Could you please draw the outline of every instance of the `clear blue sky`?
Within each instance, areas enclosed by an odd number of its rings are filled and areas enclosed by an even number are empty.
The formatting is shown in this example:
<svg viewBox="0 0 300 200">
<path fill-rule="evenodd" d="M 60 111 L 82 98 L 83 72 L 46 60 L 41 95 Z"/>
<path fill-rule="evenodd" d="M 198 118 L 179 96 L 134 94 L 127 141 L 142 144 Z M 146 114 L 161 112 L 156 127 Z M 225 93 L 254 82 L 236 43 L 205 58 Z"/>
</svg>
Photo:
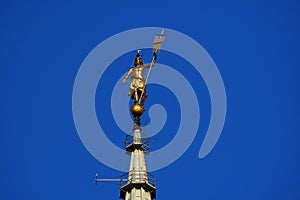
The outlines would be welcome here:
<svg viewBox="0 0 300 200">
<path fill-rule="evenodd" d="M 121 1 L 108 1 L 29 1 L 17 1 L 1 2 L 0 11 L 0 24 L 1 58 L 0 73 L 1 77 L 0 122 L 0 199 L 118 199 L 119 191 L 118 184 L 100 184 L 96 187 L 91 181 L 97 170 L 105 177 L 117 177 L 123 173 L 110 169 L 95 159 L 81 143 L 74 125 L 72 114 L 72 90 L 77 71 L 84 59 L 95 46 L 112 35 L 132 28 L 152 26 L 170 28 L 184 33 L 193 38 L 204 47 L 217 64 L 226 88 L 228 109 L 224 129 L 219 141 L 211 153 L 203 160 L 198 159 L 198 152 L 210 119 L 210 100 L 204 83 L 199 81 L 198 94 L 203 103 L 201 113 L 202 124 L 195 140 L 189 149 L 181 158 L 171 165 L 153 173 L 157 178 L 157 199 L 206 199 L 213 200 L 222 199 L 235 200 L 272 199 L 293 200 L 300 199 L 300 150 L 299 107 L 300 25 L 299 17 L 300 5 L 299 1 L 261 1 L 257 0 L 245 2 L 237 1 Z M 160 133 L 156 138 L 157 149 L 166 144 L 174 135 Z M 126 71 L 131 63 L 124 58 L 120 61 L 120 70 Z M 120 133 L 120 137 L 110 136 L 115 144 L 123 145 L 124 135 Z M 173 63 L 161 55 L 159 62 Z M 175 102 L 161 101 L 171 107 Z M 97 112 L 101 112 L 99 106 L 102 102 L 96 102 Z M 110 125 L 113 131 L 115 126 L 112 121 Z M 114 79 L 114 72 L 109 74 Z M 154 93 L 151 98 L 156 98 Z"/>
</svg>

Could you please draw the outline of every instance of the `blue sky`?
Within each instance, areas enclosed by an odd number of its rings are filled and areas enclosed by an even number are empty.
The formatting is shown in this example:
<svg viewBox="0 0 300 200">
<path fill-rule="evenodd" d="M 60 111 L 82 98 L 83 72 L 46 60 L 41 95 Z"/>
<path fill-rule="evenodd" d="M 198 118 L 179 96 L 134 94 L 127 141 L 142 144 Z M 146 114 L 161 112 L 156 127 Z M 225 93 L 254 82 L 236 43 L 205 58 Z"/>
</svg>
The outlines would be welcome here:
<svg viewBox="0 0 300 200">
<path fill-rule="evenodd" d="M 299 112 L 299 68 L 300 27 L 299 16 L 300 4 L 296 1 L 241 1 L 176 1 L 150 2 L 137 1 L 125 2 L 113 1 L 109 2 L 93 1 L 18 1 L 2 2 L 0 7 L 1 73 L 0 172 L 0 199 L 118 199 L 119 187 L 117 183 L 93 185 L 92 178 L 97 170 L 104 177 L 119 177 L 122 173 L 105 166 L 93 157 L 86 149 L 79 138 L 73 121 L 72 110 L 72 91 L 75 78 L 80 65 L 91 50 L 101 42 L 113 35 L 132 28 L 155 26 L 177 30 L 191 37 L 203 46 L 213 59 L 222 75 L 227 95 L 227 115 L 222 135 L 212 152 L 203 159 L 198 159 L 198 152 L 210 120 L 210 101 L 206 87 L 200 77 L 196 77 L 190 71 L 182 69 L 182 73 L 197 83 L 196 92 L 201 104 L 201 121 L 199 130 L 195 140 L 185 154 L 171 165 L 153 173 L 157 179 L 157 199 L 284 199 L 295 200 L 300 198 L 299 187 L 300 183 Z M 154 139 L 153 148 L 160 148 L 174 137 L 167 127 L 165 132 L 159 133 Z M 148 101 L 158 102 L 170 107 L 178 105 L 176 101 L 160 101 L 157 93 L 161 88 L 154 86 L 148 91 L 152 98 Z M 116 61 L 124 73 L 132 63 L 132 54 L 128 53 Z M 157 61 L 171 65 L 177 63 L 184 65 L 183 59 L 174 61 L 172 55 L 162 52 Z M 121 147 L 124 141 L 124 134 L 115 132 L 108 136 L 113 142 Z M 101 115 L 101 100 L 102 90 L 97 90 L 96 112 Z M 115 130 L 115 123 L 108 122 L 107 129 Z M 170 124 L 178 122 L 177 117 L 168 118 Z M 107 76 L 114 79 L 114 67 Z M 172 95 L 166 92 L 167 98 L 173 99 Z M 148 123 L 146 114 L 143 123 Z M 109 86 L 103 91 L 109 93 Z"/>
</svg>

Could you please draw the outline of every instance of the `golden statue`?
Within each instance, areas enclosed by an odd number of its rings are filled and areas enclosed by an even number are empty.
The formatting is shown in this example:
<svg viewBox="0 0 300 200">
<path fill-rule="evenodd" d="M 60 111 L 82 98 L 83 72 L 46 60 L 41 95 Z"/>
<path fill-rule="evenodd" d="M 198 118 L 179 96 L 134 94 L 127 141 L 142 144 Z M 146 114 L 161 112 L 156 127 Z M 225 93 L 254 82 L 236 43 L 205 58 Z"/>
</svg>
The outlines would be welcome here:
<svg viewBox="0 0 300 200">
<path fill-rule="evenodd" d="M 134 62 L 134 67 L 130 68 L 129 70 L 122 81 L 124 85 L 131 74 L 131 81 L 129 90 L 128 94 L 134 101 L 136 105 L 139 101 L 140 98 L 141 100 L 141 106 L 143 106 L 146 98 L 148 97 L 146 94 L 146 80 L 143 75 L 144 75 L 145 70 L 150 68 L 153 67 L 156 61 L 156 52 L 153 52 L 153 58 L 151 64 L 146 64 L 144 65 L 140 54 L 140 50 L 135 57 Z"/>
<path fill-rule="evenodd" d="M 163 34 L 163 29 L 161 34 L 156 34 L 155 37 L 153 44 L 153 58 L 151 63 L 149 64 L 144 64 L 140 54 L 140 50 L 139 49 L 137 53 L 134 60 L 134 67 L 130 68 L 129 70 L 123 79 L 122 78 L 122 83 L 125 84 L 130 75 L 131 77 L 130 87 L 129 89 L 128 96 L 130 96 L 130 98 L 134 100 L 134 104 L 131 108 L 131 112 L 133 116 L 138 117 L 142 115 L 144 111 L 144 103 L 146 98 L 148 98 L 148 97 L 146 93 L 146 86 L 151 70 L 154 65 L 156 61 L 157 56 L 156 52 L 160 53 L 160 49 L 162 43 L 166 37 L 166 36 L 167 35 Z M 144 78 L 144 73 L 146 69 L 149 69 L 146 78 Z"/>
</svg>

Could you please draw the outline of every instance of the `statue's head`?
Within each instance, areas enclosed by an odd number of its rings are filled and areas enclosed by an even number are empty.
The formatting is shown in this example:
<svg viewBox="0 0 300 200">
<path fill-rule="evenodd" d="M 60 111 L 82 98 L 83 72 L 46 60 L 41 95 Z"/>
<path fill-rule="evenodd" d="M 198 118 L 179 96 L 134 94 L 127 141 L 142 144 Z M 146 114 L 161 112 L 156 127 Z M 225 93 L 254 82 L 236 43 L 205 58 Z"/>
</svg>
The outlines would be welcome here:
<svg viewBox="0 0 300 200">
<path fill-rule="evenodd" d="M 141 50 L 138 50 L 138 52 L 135 57 L 134 62 L 134 66 L 143 65 L 143 62 L 140 54 Z"/>
</svg>

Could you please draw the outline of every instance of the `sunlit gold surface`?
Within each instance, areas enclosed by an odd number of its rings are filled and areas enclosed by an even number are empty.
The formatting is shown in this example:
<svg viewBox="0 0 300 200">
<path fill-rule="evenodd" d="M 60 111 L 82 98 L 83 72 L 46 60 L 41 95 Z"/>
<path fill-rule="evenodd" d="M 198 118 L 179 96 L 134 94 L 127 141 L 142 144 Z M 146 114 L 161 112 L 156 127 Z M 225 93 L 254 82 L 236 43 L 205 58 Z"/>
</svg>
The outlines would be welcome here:
<svg viewBox="0 0 300 200">
<path fill-rule="evenodd" d="M 144 110 L 143 106 L 142 106 L 139 104 L 134 104 L 131 108 L 131 110 L 130 110 L 133 116 L 141 116 L 143 114 Z"/>
</svg>

